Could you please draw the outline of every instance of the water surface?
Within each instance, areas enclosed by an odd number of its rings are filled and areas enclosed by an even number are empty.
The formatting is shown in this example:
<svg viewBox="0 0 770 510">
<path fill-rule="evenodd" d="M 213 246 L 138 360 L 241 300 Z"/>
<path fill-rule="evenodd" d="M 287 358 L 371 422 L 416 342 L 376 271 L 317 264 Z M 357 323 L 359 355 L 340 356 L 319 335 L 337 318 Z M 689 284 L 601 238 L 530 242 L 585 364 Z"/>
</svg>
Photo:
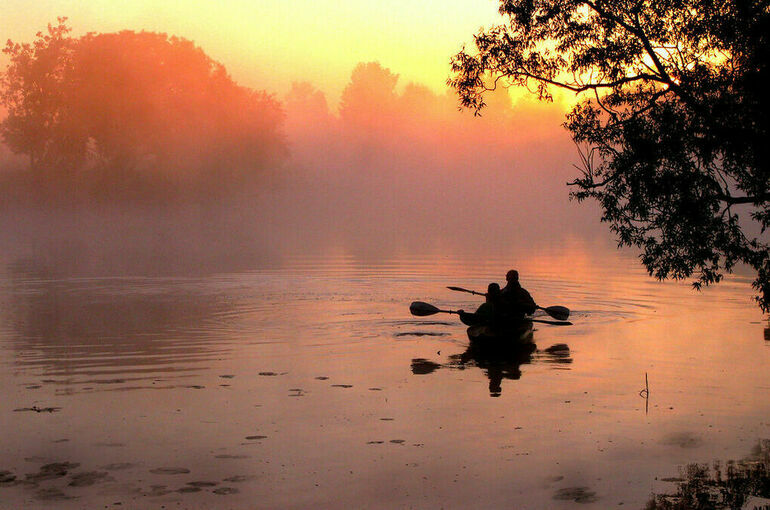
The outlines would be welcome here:
<svg viewBox="0 0 770 510">
<path fill-rule="evenodd" d="M 770 437 L 770 382 L 766 370 L 770 357 L 762 316 L 752 303 L 748 279 L 737 276 L 698 295 L 685 284 L 654 282 L 631 256 L 571 245 L 541 253 L 468 256 L 405 253 L 381 259 L 361 259 L 343 252 L 296 256 L 247 270 L 190 275 L 58 274 L 28 261 L 10 261 L 0 273 L 0 383 L 5 390 L 0 409 L 0 471 L 15 479 L 0 483 L 0 507 L 93 508 L 121 503 L 123 507 L 242 508 L 480 508 L 641 508 L 652 493 L 668 489 L 681 464 L 747 456 L 758 440 Z M 444 308 L 474 310 L 479 298 L 446 290 L 447 284 L 483 290 L 490 281 L 500 281 L 511 266 L 520 270 L 522 282 L 542 306 L 561 304 L 572 309 L 573 327 L 536 327 L 536 351 L 519 359 L 488 360 L 469 357 L 464 327 L 452 316 L 411 317 L 407 308 L 412 300 L 428 301 Z M 547 350 L 562 343 L 569 349 Z"/>
</svg>

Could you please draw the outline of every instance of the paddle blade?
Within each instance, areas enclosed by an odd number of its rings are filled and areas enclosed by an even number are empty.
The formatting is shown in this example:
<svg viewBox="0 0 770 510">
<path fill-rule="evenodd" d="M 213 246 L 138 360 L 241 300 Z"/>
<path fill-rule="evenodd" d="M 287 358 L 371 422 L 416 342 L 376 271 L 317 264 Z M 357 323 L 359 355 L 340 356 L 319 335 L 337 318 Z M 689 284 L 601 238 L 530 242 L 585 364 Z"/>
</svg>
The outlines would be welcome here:
<svg viewBox="0 0 770 510">
<path fill-rule="evenodd" d="M 558 326 L 570 326 L 574 324 L 568 321 L 554 321 L 535 319 L 528 319 L 533 322 L 546 324 Z"/>
<path fill-rule="evenodd" d="M 485 296 L 485 295 L 486 294 L 456 286 L 448 286 L 447 288 L 450 290 L 464 292 L 476 295 Z"/>
<path fill-rule="evenodd" d="M 410 311 L 412 315 L 419 316 L 427 316 L 435 314 L 441 311 L 436 307 L 428 303 L 417 301 L 411 303 L 410 307 Z"/>
<path fill-rule="evenodd" d="M 541 308 L 544 311 L 550 316 L 556 319 L 561 320 L 565 320 L 569 319 L 570 311 L 568 308 L 561 306 L 549 306 L 551 307 Z"/>
</svg>

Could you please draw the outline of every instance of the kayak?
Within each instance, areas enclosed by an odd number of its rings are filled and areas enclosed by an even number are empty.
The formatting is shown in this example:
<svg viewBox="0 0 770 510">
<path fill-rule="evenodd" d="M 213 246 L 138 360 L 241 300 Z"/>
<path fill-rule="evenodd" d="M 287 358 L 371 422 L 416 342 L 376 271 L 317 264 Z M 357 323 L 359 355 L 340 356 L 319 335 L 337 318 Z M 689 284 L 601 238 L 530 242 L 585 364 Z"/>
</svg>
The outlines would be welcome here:
<svg viewBox="0 0 770 510">
<path fill-rule="evenodd" d="M 530 321 L 523 321 L 519 323 L 502 329 L 483 325 L 470 326 L 467 330 L 468 337 L 472 343 L 485 346 L 494 347 L 513 348 L 523 346 L 528 346 L 533 344 L 533 323 Z"/>
<path fill-rule="evenodd" d="M 526 321 L 502 331 L 485 326 L 472 326 L 467 329 L 467 333 L 470 340 L 467 351 L 463 354 L 465 358 L 475 360 L 477 365 L 483 367 L 491 367 L 510 366 L 515 368 L 512 373 L 518 373 L 518 365 L 530 362 L 532 353 L 537 349 L 533 339 L 532 322 Z"/>
</svg>

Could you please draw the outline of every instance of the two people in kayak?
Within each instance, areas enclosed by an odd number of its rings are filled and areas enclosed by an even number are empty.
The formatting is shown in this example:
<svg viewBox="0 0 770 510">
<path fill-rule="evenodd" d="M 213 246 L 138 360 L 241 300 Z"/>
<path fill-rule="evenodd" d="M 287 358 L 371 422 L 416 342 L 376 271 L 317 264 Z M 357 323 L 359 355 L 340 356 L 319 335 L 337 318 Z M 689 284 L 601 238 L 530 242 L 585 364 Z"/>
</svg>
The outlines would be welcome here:
<svg viewBox="0 0 770 510">
<path fill-rule="evenodd" d="M 527 315 L 531 315 L 538 307 L 529 293 L 520 285 L 518 271 L 510 270 L 506 275 L 506 285 L 502 290 L 497 283 L 490 283 L 487 290 L 485 302 L 473 313 L 469 313 L 462 310 L 458 311 L 461 321 L 468 326 L 485 325 L 497 328 L 502 328 L 519 323 Z"/>
</svg>

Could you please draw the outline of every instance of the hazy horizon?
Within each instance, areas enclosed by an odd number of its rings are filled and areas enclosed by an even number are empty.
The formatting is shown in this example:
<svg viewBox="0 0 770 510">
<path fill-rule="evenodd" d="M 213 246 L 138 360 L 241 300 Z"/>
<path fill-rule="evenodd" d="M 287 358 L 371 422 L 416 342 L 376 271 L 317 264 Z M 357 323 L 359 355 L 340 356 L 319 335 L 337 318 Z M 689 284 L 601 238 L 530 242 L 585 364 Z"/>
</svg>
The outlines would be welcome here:
<svg viewBox="0 0 770 510">
<path fill-rule="evenodd" d="M 719 283 L 696 293 L 689 281 L 659 281 L 649 275 L 639 247 L 620 249 L 598 200 L 571 201 L 569 181 L 595 173 L 563 125 L 576 97 L 562 93 L 546 103 L 522 88 L 487 91 L 482 116 L 459 108 L 457 91 L 447 87 L 451 59 L 480 27 L 501 23 L 497 0 L 451 0 L 447 2 L 299 0 L 195 2 L 86 0 L 5 1 L 3 35 L 10 39 L 0 61 L 0 166 L 0 431 L 0 503 L 19 508 L 407 508 L 648 508 L 674 491 L 685 473 L 712 495 L 698 468 L 712 465 L 721 485 L 738 475 L 745 459 L 763 482 L 770 462 L 767 385 L 770 327 L 755 300 L 756 266 L 739 265 Z M 687 210 L 651 202 L 667 214 L 665 224 L 628 206 L 621 186 L 618 208 L 654 229 L 672 222 L 675 232 L 659 231 L 667 250 L 686 253 L 723 239 L 687 222 Z M 650 182 L 696 210 L 700 189 L 678 178 Z M 656 141 L 641 137 L 642 167 L 654 169 Z M 746 223 L 754 205 L 737 203 L 724 211 Z M 508 286 L 504 295 L 484 294 L 491 281 Z M 517 269 L 521 288 L 506 280 L 509 269 Z"/>
<path fill-rule="evenodd" d="M 81 193 L 71 200 L 53 190 L 45 198 L 26 201 L 10 180 L 6 184 L 4 205 L 14 202 L 19 206 L 5 221 L 5 237 L 19 245 L 49 250 L 54 260 L 65 243 L 74 260 L 87 260 L 81 250 L 92 250 L 102 262 L 122 253 L 146 253 L 151 256 L 198 253 L 200 257 L 260 258 L 300 252 L 308 247 L 369 253 L 422 249 L 473 252 L 538 249 L 563 242 L 612 245 L 611 236 L 599 222 L 595 204 L 570 202 L 567 181 L 576 177 L 577 150 L 562 127 L 564 106 L 524 96 L 514 101 L 504 88 L 490 95 L 482 117 L 461 109 L 452 90 L 436 93 L 427 86 L 404 80 L 399 71 L 370 60 L 353 66 L 336 107 L 326 91 L 309 80 L 298 81 L 274 97 L 285 115 L 275 129 L 285 138 L 289 156 L 271 163 L 261 163 L 261 176 L 232 194 L 225 162 L 234 157 L 196 162 L 197 147 L 213 134 L 205 129 L 190 132 L 202 141 L 185 141 L 170 153 L 180 163 L 167 167 L 151 153 L 139 158 L 138 176 L 147 175 L 151 180 L 133 182 L 127 196 L 121 180 L 104 182 L 116 189 L 96 201 Z M 165 131 L 174 124 L 195 126 L 202 112 L 179 111 L 171 122 L 149 120 L 140 139 L 173 141 Z M 171 184 L 186 178 L 185 165 L 203 166 L 201 171 L 217 177 L 175 206 L 179 194 L 190 194 Z M 136 103 L 139 112 L 144 98 L 123 89 L 104 95 L 96 107 L 109 113 L 112 104 Z M 11 157 L 5 147 L 0 156 L 4 168 L 25 168 L 26 158 Z M 121 61 L 121 69 L 130 69 L 144 60 L 129 55 Z M 240 142 L 226 142 L 227 134 L 216 133 L 225 142 L 238 148 Z M 213 245 L 214 251 L 190 247 L 194 245 Z M 71 186 L 90 185 L 84 176 Z M 142 195 L 153 196 L 149 206 L 141 200 Z M 273 144 L 271 133 L 260 142 Z M 151 175 L 161 176 L 160 189 Z M 52 200 L 58 205 L 47 211 Z M 253 128 L 235 126 L 235 131 Z"/>
</svg>

